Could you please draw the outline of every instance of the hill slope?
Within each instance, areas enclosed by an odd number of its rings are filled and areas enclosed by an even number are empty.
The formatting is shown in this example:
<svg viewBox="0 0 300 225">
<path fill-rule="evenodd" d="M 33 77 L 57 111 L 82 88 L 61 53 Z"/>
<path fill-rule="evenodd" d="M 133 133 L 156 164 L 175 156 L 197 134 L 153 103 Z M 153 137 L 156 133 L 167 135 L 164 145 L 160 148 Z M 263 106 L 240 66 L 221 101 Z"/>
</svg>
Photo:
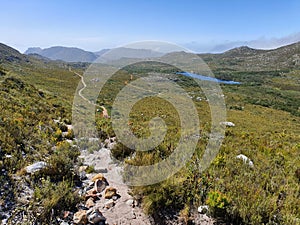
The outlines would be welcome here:
<svg viewBox="0 0 300 225">
<path fill-rule="evenodd" d="M 293 69 L 300 68 L 300 42 L 270 50 L 263 50 L 253 49 L 245 46 L 232 49 L 223 53 L 219 54 L 198 54 L 205 61 L 214 69 L 227 69 L 243 71 L 251 71 L 274 70 L 280 70 Z"/>
</svg>

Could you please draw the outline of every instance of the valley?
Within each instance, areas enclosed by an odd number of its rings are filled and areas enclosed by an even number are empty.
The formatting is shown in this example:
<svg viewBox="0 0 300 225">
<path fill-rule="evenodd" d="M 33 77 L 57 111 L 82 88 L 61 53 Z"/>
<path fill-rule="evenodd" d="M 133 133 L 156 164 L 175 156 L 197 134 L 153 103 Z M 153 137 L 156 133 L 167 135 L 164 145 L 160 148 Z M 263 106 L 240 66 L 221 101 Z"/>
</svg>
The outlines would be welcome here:
<svg viewBox="0 0 300 225">
<path fill-rule="evenodd" d="M 113 164 L 122 167 L 124 181 L 132 172 L 126 165 L 144 166 L 157 163 L 167 158 L 173 153 L 180 141 L 181 130 L 180 117 L 174 105 L 158 97 L 147 97 L 135 104 L 129 115 L 128 125 L 135 136 L 141 138 L 150 137 L 149 121 L 156 117 L 163 118 L 168 129 L 162 142 L 149 151 L 142 152 L 128 147 L 118 140 L 112 126 L 111 115 L 115 98 L 124 87 L 135 89 L 138 97 L 138 88 L 145 90 L 145 88 L 132 85 L 134 81 L 154 75 L 159 79 L 167 79 L 173 81 L 185 91 L 193 102 L 198 113 L 200 137 L 193 155 L 179 171 L 162 182 L 150 185 L 128 187 L 129 193 L 124 194 L 127 198 L 134 199 L 138 206 L 136 210 L 142 209 L 153 224 L 198 224 L 205 217 L 209 218 L 207 223 L 224 224 L 300 224 L 300 162 L 299 158 L 300 142 L 300 66 L 299 62 L 300 42 L 271 50 L 258 50 L 245 47 L 241 47 L 219 54 L 198 54 L 209 66 L 217 79 L 238 82 L 234 84 L 220 83 L 226 105 L 226 122 L 232 122 L 225 130 L 225 136 L 217 156 L 206 171 L 201 171 L 200 165 L 211 131 L 211 109 L 206 95 L 190 76 L 184 76 L 178 68 L 153 61 L 142 62 L 119 69 L 105 84 L 97 96 L 91 96 L 91 87 L 97 87 L 103 74 L 99 74 L 95 77 L 83 77 L 91 62 L 69 62 L 53 60 L 34 54 L 25 55 L 6 45 L 0 43 L 0 100 L 1 104 L 0 168 L 2 172 L 0 178 L 0 224 L 64 224 L 73 224 L 73 218 L 64 217 L 65 212 L 74 213 L 79 210 L 86 195 L 82 190 L 86 185 L 79 168 L 85 165 L 85 172 L 89 178 L 98 173 L 92 162 L 93 157 L 103 157 L 101 147 L 105 146 L 110 152 Z M 77 93 L 83 101 L 92 103 L 95 108 L 95 119 L 94 123 L 100 142 L 92 142 L 89 138 L 80 140 L 70 126 L 76 122 L 72 120 L 73 100 Z M 47 166 L 33 174 L 26 172 L 25 167 L 40 161 L 45 162 Z M 140 50 L 138 56 L 169 57 L 177 57 L 175 53 L 161 54 Z M 236 157 L 241 154 L 250 158 L 253 166 Z M 200 206 L 209 208 L 208 212 L 198 212 Z M 107 147 L 107 140 L 114 138 L 113 144 Z M 81 159 L 84 154 L 89 163 Z M 106 221 L 114 221 L 110 217 Z"/>
</svg>

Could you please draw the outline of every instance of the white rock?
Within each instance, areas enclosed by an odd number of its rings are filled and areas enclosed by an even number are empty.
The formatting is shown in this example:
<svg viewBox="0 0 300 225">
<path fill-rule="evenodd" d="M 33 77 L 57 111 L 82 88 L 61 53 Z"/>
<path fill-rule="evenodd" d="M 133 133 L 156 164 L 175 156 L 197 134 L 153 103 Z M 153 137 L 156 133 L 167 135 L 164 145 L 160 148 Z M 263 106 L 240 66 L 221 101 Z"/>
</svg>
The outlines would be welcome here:
<svg viewBox="0 0 300 225">
<path fill-rule="evenodd" d="M 29 173 L 34 173 L 46 167 L 47 165 L 47 163 L 42 161 L 38 161 L 40 162 L 37 162 L 29 166 L 25 167 L 26 172 Z"/>
<path fill-rule="evenodd" d="M 226 122 L 222 122 L 219 124 L 227 126 L 228 127 L 235 127 L 235 124 L 233 122 L 225 121 Z"/>
<path fill-rule="evenodd" d="M 126 201 L 126 204 L 132 206 L 134 206 L 134 200 L 132 199 L 130 199 Z"/>
<path fill-rule="evenodd" d="M 242 159 L 244 163 L 249 165 L 251 167 L 255 166 L 254 165 L 252 161 L 253 160 L 251 160 L 246 156 L 242 154 L 238 154 L 240 155 L 236 156 L 237 159 Z"/>
<path fill-rule="evenodd" d="M 204 214 L 209 210 L 209 206 L 207 205 L 203 205 L 198 207 L 198 211 L 199 213 Z"/>
<path fill-rule="evenodd" d="M 114 205 L 115 204 L 113 199 L 111 199 L 106 202 L 105 203 L 105 208 L 109 209 L 113 207 Z"/>
</svg>

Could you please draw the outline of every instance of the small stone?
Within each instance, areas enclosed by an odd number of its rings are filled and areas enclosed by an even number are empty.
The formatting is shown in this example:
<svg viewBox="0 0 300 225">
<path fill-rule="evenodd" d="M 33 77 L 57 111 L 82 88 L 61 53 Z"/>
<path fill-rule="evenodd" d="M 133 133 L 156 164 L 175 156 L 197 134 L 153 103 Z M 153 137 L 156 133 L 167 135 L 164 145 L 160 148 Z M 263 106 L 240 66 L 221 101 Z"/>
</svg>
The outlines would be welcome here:
<svg viewBox="0 0 300 225">
<path fill-rule="evenodd" d="M 92 189 L 86 192 L 88 193 L 85 195 L 85 200 L 88 200 L 89 198 L 93 198 L 94 202 L 95 201 L 97 200 L 99 196 L 96 190 Z M 101 198 L 101 195 L 100 196 Z"/>
<path fill-rule="evenodd" d="M 31 173 L 31 174 L 36 172 L 46 167 L 47 165 L 47 163 L 42 161 L 38 161 L 40 162 L 37 162 L 33 164 L 26 167 L 25 168 L 25 169 L 27 173 Z"/>
<path fill-rule="evenodd" d="M 106 189 L 105 192 L 105 198 L 108 199 L 112 198 L 115 194 L 116 195 L 117 190 L 115 188 L 111 187 L 110 187 Z"/>
<path fill-rule="evenodd" d="M 87 224 L 88 220 L 87 217 L 86 210 L 81 210 L 79 211 L 74 214 L 73 221 L 74 223 L 79 225 L 83 225 Z"/>
<path fill-rule="evenodd" d="M 106 202 L 105 203 L 105 208 L 109 209 L 113 207 L 115 203 L 114 203 L 113 199 L 111 199 Z"/>
<path fill-rule="evenodd" d="M 70 224 L 64 221 L 59 224 L 61 225 L 68 225 Z"/>
<path fill-rule="evenodd" d="M 90 197 L 86 202 L 85 205 L 87 208 L 91 208 L 91 207 L 95 206 L 94 198 Z"/>
<path fill-rule="evenodd" d="M 88 222 L 89 222 L 93 224 L 97 224 L 101 222 L 104 222 L 106 219 L 99 210 L 100 209 L 91 209 L 93 210 L 89 210 L 87 214 L 88 214 Z"/>
<path fill-rule="evenodd" d="M 86 172 L 85 171 L 81 171 L 80 173 L 79 171 L 79 176 L 80 180 L 84 180 L 87 179 Z"/>
<path fill-rule="evenodd" d="M 106 189 L 107 184 L 106 180 L 96 180 L 94 184 L 94 190 L 95 190 L 100 193 L 100 192 L 104 191 L 105 187 Z"/>
<path fill-rule="evenodd" d="M 119 195 L 115 195 L 111 198 L 115 201 L 121 196 Z"/>
<path fill-rule="evenodd" d="M 228 127 L 235 127 L 235 124 L 233 122 L 225 121 L 227 122 L 222 122 L 219 124 L 227 126 Z"/>
<path fill-rule="evenodd" d="M 97 180 L 101 180 L 106 181 L 106 180 L 102 173 L 98 173 L 98 174 L 94 176 L 91 180 L 93 181 L 91 182 L 95 182 Z"/>
<path fill-rule="evenodd" d="M 198 212 L 201 214 L 205 214 L 207 211 L 208 213 L 209 207 L 210 206 L 204 205 L 198 207 Z"/>
<path fill-rule="evenodd" d="M 249 165 L 251 167 L 255 166 L 254 165 L 251 159 L 246 156 L 242 154 L 238 154 L 240 155 L 236 156 L 237 159 L 242 159 L 244 163 Z"/>
<path fill-rule="evenodd" d="M 132 199 L 130 199 L 126 201 L 126 204 L 130 206 L 134 206 L 134 200 Z"/>
</svg>

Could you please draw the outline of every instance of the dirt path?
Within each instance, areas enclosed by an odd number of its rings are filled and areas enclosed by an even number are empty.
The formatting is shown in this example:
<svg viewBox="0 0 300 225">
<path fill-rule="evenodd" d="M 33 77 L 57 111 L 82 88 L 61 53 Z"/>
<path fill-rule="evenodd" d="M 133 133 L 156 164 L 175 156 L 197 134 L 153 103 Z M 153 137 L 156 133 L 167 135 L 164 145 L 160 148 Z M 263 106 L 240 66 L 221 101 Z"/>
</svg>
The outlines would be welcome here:
<svg viewBox="0 0 300 225">
<path fill-rule="evenodd" d="M 87 165 L 94 166 L 96 171 L 101 171 L 104 176 L 107 180 L 109 184 L 109 187 L 113 187 L 117 189 L 117 194 L 121 197 L 115 201 L 115 205 L 109 209 L 104 208 L 100 211 L 106 219 L 106 222 L 110 225 L 118 224 L 131 225 L 150 225 L 150 218 L 143 213 L 141 207 L 137 206 L 135 201 L 133 197 L 129 194 L 130 189 L 123 181 L 121 173 L 122 172 L 122 168 L 112 161 L 110 154 L 110 150 L 106 148 L 103 148 L 91 154 L 86 151 L 82 151 L 82 153 L 80 157 L 84 160 L 84 164 Z M 97 204 L 101 205 L 105 205 L 106 200 L 103 197 Z M 89 181 L 97 173 L 87 174 Z"/>
<path fill-rule="evenodd" d="M 130 225 L 150 225 L 150 218 L 143 213 L 142 208 L 137 205 L 133 198 L 130 194 L 130 188 L 123 182 L 122 173 L 121 175 L 122 168 L 116 163 L 111 159 L 110 149 L 106 148 L 102 148 L 98 151 L 94 151 L 93 153 L 90 153 L 86 150 L 81 151 L 81 155 L 80 156 L 83 160 L 85 165 L 94 166 L 95 171 L 99 171 L 103 173 L 108 182 L 110 187 L 113 187 L 117 189 L 117 193 L 120 197 L 112 208 L 108 209 L 104 208 L 101 211 L 106 220 L 109 225 L 119 224 Z M 93 105 L 96 106 L 96 104 L 92 102 L 82 95 L 82 92 L 87 86 L 82 75 L 70 69 L 68 70 L 80 77 L 83 86 L 78 92 L 79 96 L 84 100 Z M 103 111 L 103 117 L 109 118 L 108 111 L 104 106 L 100 106 Z M 89 180 L 97 173 L 87 175 Z M 105 199 L 102 199 L 98 204 L 105 204 Z"/>
</svg>

